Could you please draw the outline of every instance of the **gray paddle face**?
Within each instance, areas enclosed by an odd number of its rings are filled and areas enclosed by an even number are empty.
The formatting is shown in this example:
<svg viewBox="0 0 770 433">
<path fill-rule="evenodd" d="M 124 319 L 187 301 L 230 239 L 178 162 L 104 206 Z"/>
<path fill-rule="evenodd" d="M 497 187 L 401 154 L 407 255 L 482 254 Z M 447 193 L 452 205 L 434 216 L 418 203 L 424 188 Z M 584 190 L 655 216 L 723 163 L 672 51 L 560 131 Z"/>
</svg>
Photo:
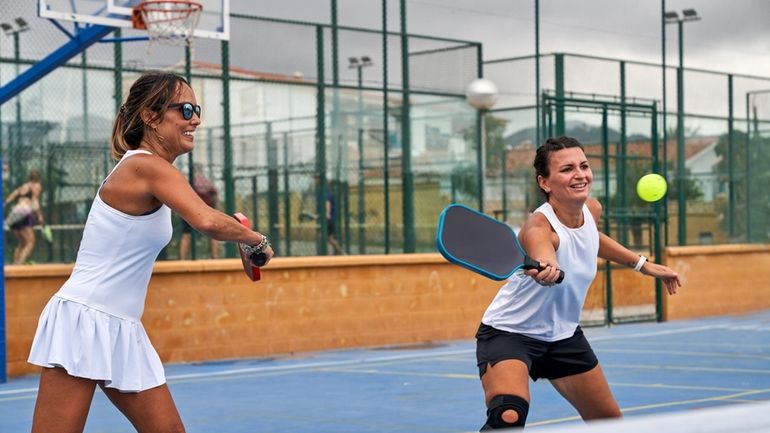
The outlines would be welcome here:
<svg viewBox="0 0 770 433">
<path fill-rule="evenodd" d="M 498 280 L 506 279 L 521 266 L 524 260 L 524 253 L 520 247 L 515 234 L 509 226 L 483 214 L 462 205 L 451 205 L 442 212 L 439 222 L 439 230 L 437 238 L 437 247 L 447 260 L 470 269 L 490 278 Z"/>
</svg>

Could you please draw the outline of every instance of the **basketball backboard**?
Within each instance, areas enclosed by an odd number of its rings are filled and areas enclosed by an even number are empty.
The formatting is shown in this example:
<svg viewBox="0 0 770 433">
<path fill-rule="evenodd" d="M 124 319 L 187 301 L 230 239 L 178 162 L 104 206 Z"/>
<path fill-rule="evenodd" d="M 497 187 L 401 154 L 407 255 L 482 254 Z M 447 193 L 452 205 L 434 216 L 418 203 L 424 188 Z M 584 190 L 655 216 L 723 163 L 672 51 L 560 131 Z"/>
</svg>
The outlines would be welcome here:
<svg viewBox="0 0 770 433">
<path fill-rule="evenodd" d="M 39 17 L 60 21 L 71 21 L 84 24 L 94 24 L 111 27 L 132 28 L 132 17 L 133 7 L 139 4 L 143 0 L 38 0 L 38 13 Z M 229 40 L 229 0 L 193 0 L 203 6 L 201 15 L 196 29 L 193 33 L 193 37 L 223 40 Z"/>
</svg>

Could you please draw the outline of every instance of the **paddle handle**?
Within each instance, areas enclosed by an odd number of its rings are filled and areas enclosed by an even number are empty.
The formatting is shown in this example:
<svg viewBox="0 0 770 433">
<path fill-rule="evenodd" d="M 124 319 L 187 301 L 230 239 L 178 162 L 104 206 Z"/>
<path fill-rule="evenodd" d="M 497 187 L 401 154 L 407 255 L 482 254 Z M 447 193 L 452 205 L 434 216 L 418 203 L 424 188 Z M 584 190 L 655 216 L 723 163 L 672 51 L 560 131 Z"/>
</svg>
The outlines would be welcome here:
<svg viewBox="0 0 770 433">
<path fill-rule="evenodd" d="M 525 254 L 523 269 L 534 269 L 543 270 L 545 267 L 541 267 L 539 262 L 526 255 Z M 565 274 L 563 270 L 559 270 L 559 277 L 556 281 L 557 284 L 562 282 L 564 278 Z"/>
</svg>

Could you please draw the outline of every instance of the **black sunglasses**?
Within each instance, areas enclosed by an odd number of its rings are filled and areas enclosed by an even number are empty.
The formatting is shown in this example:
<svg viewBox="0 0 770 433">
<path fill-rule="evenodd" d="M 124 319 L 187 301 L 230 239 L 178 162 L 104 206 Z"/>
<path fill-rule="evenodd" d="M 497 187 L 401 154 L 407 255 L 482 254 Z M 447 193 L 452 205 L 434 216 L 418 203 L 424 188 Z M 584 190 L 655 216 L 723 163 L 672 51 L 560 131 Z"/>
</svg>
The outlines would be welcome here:
<svg viewBox="0 0 770 433">
<path fill-rule="evenodd" d="M 192 119 L 194 113 L 200 118 L 202 110 L 201 105 L 193 104 L 189 102 L 182 102 L 178 103 L 169 104 L 167 108 L 179 108 L 181 112 L 184 119 L 188 120 Z"/>
</svg>

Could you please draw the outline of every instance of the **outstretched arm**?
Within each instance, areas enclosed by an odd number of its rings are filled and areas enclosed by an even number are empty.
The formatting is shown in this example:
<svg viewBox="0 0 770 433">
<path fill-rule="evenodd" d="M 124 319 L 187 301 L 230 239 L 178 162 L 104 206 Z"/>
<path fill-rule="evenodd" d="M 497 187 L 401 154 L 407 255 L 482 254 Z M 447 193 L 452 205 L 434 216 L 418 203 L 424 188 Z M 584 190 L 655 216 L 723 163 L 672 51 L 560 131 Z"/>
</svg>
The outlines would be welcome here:
<svg viewBox="0 0 770 433">
<path fill-rule="evenodd" d="M 101 198 L 115 208 L 130 214 L 140 214 L 141 210 L 152 204 L 152 198 L 166 205 L 178 214 L 194 228 L 203 234 L 216 240 L 237 242 L 249 245 L 259 245 L 265 236 L 243 226 L 232 217 L 209 206 L 202 200 L 179 170 L 167 161 L 155 155 L 136 155 L 121 163 L 121 167 L 109 177 L 101 191 Z M 114 186 L 109 183 L 114 179 L 115 185 L 131 185 L 131 190 L 118 191 L 119 186 Z M 269 246 L 265 251 L 269 261 L 273 254 L 272 250 Z M 115 181 L 116 176 L 123 176 L 122 182 Z"/>
<path fill-rule="evenodd" d="M 640 263 L 641 256 L 625 247 L 610 237 L 600 231 L 599 236 L 599 246 L 598 257 L 634 268 Z M 663 281 L 669 294 L 674 294 L 681 283 L 677 273 L 668 267 L 648 261 L 644 261 L 639 271 L 643 274 L 659 278 Z M 597 224 L 601 221 L 602 206 L 596 199 L 589 199 L 587 204 Z"/>
<path fill-rule="evenodd" d="M 613 239 L 603 233 L 600 233 L 600 243 L 598 256 L 605 259 L 634 268 L 642 260 L 641 256 L 628 249 Z M 668 267 L 648 261 L 644 261 L 639 271 L 643 274 L 659 278 L 663 281 L 669 294 L 674 294 L 681 283 L 677 273 Z"/>
<path fill-rule="evenodd" d="M 25 185 L 21 185 L 23 186 L 18 187 L 7 196 L 6 197 L 4 203 L 6 205 L 13 201 L 20 193 L 21 188 Z"/>
</svg>

